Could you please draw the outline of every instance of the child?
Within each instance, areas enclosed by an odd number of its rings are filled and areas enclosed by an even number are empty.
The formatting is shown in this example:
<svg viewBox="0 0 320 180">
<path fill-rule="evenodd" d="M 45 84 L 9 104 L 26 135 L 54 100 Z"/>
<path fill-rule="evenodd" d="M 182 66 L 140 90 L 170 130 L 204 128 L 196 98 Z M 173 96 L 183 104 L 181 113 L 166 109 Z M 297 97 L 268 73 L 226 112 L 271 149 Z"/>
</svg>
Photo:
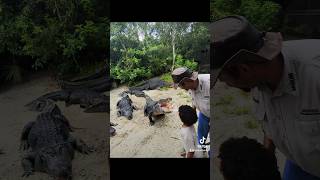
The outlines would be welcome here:
<svg viewBox="0 0 320 180">
<path fill-rule="evenodd" d="M 224 176 L 225 180 L 281 180 L 280 172 L 278 171 L 277 160 L 275 154 L 267 150 L 264 146 L 253 139 L 250 139 L 246 137 L 240 138 L 231 138 L 221 144 L 220 149 L 219 148 L 220 153 L 218 157 L 220 160 L 220 170 Z"/>
<path fill-rule="evenodd" d="M 185 156 L 187 158 L 197 158 L 201 157 L 199 152 L 200 152 L 197 147 L 197 140 L 195 136 L 195 130 L 194 125 L 197 121 L 198 117 L 197 118 L 196 110 L 191 107 L 187 105 L 183 105 L 179 107 L 179 114 L 180 118 L 183 123 L 181 130 L 181 135 L 185 152 L 181 154 L 181 156 Z"/>
</svg>

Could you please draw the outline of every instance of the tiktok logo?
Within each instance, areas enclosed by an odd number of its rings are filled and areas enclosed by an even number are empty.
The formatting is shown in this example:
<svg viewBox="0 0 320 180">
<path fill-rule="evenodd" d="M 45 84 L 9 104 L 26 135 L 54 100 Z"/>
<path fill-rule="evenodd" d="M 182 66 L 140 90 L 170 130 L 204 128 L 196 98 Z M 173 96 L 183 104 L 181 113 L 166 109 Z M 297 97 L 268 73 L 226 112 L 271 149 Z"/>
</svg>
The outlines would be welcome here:
<svg viewBox="0 0 320 180">
<path fill-rule="evenodd" d="M 204 137 L 203 136 L 200 140 L 200 144 L 203 145 L 205 142 L 206 138 Z"/>
</svg>

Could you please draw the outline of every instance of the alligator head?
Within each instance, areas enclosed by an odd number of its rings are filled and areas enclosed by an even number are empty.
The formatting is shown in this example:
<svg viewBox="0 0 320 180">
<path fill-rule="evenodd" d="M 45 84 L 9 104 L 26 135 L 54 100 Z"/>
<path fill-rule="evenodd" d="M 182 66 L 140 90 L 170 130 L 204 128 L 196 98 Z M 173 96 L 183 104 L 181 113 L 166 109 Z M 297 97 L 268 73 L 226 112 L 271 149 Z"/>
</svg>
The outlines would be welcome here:
<svg viewBox="0 0 320 180">
<path fill-rule="evenodd" d="M 162 109 L 160 104 L 158 103 L 157 103 L 153 106 L 152 111 L 152 115 L 156 116 L 165 114 L 165 111 Z"/>
</svg>

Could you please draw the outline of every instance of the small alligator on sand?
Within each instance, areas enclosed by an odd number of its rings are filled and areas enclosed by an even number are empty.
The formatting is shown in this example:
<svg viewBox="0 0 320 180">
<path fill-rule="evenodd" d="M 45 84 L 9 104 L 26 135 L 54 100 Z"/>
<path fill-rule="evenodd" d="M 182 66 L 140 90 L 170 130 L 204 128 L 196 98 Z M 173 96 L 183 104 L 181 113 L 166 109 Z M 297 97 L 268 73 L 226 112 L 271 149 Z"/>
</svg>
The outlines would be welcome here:
<svg viewBox="0 0 320 180">
<path fill-rule="evenodd" d="M 44 111 L 38 115 L 36 121 L 30 122 L 26 124 L 22 132 L 21 139 L 21 144 L 20 148 L 24 150 L 30 150 L 22 157 L 22 165 L 24 169 L 24 172 L 22 176 L 28 176 L 32 174 L 36 171 L 44 172 L 55 178 L 58 178 L 62 180 L 68 180 L 72 178 L 72 160 L 74 157 L 75 150 L 87 154 L 93 150 L 85 144 L 82 140 L 72 137 L 69 132 L 71 127 L 68 122 L 64 118 L 60 116 L 56 116 L 56 109 L 51 111 Z"/>
<path fill-rule="evenodd" d="M 78 90 L 62 90 L 48 93 L 25 105 L 26 106 L 32 111 L 42 111 L 42 109 L 46 107 L 46 99 L 50 99 L 54 101 L 65 101 L 66 106 L 69 106 L 73 104 L 80 104 L 80 107 L 85 109 L 84 113 L 85 112 L 89 113 L 96 112 L 109 112 L 109 97 L 103 94 L 98 93 L 98 92 L 87 89 L 80 89 Z"/>
<path fill-rule="evenodd" d="M 132 118 L 133 110 L 137 110 L 137 106 L 136 108 L 133 104 L 132 106 L 132 101 L 127 94 L 126 95 L 122 95 L 124 96 L 117 102 L 117 109 L 118 109 L 117 113 L 118 117 L 123 116 L 127 117 L 128 120 L 131 120 Z"/>
<path fill-rule="evenodd" d="M 148 95 L 145 96 L 146 102 L 146 104 L 144 108 L 144 115 L 148 117 L 149 118 L 149 122 L 151 126 L 154 125 L 155 122 L 154 119 L 158 119 L 159 117 L 163 117 L 165 114 L 164 110 L 161 107 L 160 103 L 157 101 L 152 100 Z"/>
<path fill-rule="evenodd" d="M 162 87 L 166 87 L 170 86 L 170 84 L 164 81 L 159 78 L 154 78 L 150 79 L 145 82 L 144 82 L 138 86 L 128 88 L 130 89 L 128 90 L 139 90 L 137 91 L 149 90 L 160 89 Z"/>
</svg>

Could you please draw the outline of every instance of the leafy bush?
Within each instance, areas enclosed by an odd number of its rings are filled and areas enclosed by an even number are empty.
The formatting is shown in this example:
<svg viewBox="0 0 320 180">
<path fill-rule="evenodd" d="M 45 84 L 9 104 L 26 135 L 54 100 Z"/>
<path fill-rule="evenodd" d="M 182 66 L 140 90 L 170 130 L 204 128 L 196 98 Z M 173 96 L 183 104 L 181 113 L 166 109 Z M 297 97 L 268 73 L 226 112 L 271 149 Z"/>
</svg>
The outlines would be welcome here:
<svg viewBox="0 0 320 180">
<path fill-rule="evenodd" d="M 81 72 L 81 68 L 91 63 L 102 62 L 108 57 L 109 25 L 106 11 L 108 4 L 105 0 L 89 0 L 71 1 L 63 0 L 57 1 L 35 0 L 27 1 L 14 1 L 14 4 L 7 1 L 0 1 L 0 57 L 7 60 L 2 64 L 18 66 L 21 64 L 27 64 L 23 61 L 29 61 L 28 66 L 33 67 L 33 70 L 50 69 L 56 74 L 63 76 Z M 19 72 L 10 68 L 6 68 L 12 70 L 2 71 L 3 76 L 13 77 L 11 72 Z"/>
<path fill-rule="evenodd" d="M 198 63 L 193 60 L 184 59 L 181 55 L 177 55 L 176 58 L 175 68 L 182 67 L 186 67 L 192 70 L 197 70 L 198 66 Z"/>
<path fill-rule="evenodd" d="M 171 73 L 167 73 L 163 74 L 160 78 L 162 80 L 166 82 L 171 83 L 173 82 L 172 78 Z"/>
<path fill-rule="evenodd" d="M 18 83 L 22 81 L 23 71 L 21 67 L 17 65 L 13 64 L 14 65 L 8 65 L 4 66 L 1 68 L 0 69 L 1 74 L 0 75 L 3 78 L 0 78 L 1 79 L 5 79 L 3 80 L 15 83 Z"/>
<path fill-rule="evenodd" d="M 278 27 L 279 21 L 277 16 L 280 10 L 280 5 L 271 1 L 257 0 L 216 0 L 212 0 L 210 10 L 211 8 L 211 20 L 215 20 L 231 15 L 241 15 L 247 18 L 251 23 L 255 25 L 258 29 L 267 31 L 276 29 Z"/>
<path fill-rule="evenodd" d="M 140 78 L 145 78 L 149 79 L 151 76 L 151 71 L 146 69 L 137 67 L 137 68 L 132 69 L 126 68 L 122 68 L 118 66 L 113 66 L 110 71 L 111 72 L 111 76 L 115 78 L 115 79 L 119 79 L 121 83 L 129 82 L 129 85 L 136 82 L 137 81 L 142 79 Z"/>
</svg>

